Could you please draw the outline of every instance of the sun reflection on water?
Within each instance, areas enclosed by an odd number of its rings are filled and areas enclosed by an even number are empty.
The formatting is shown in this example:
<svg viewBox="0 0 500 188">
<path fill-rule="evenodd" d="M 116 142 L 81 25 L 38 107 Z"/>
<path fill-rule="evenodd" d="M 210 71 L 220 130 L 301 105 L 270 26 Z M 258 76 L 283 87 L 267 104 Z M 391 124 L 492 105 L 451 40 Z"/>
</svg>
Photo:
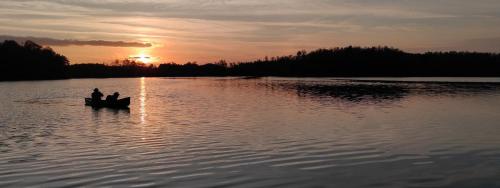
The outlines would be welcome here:
<svg viewBox="0 0 500 188">
<path fill-rule="evenodd" d="M 156 62 L 160 59 L 157 57 L 155 57 L 151 56 L 151 52 L 150 49 L 139 49 L 141 50 L 137 50 L 137 52 L 133 54 L 129 55 L 128 60 L 139 62 L 147 64 Z"/>
<path fill-rule="evenodd" d="M 141 124 L 143 124 L 145 123 L 146 111 L 146 90 L 145 77 L 142 77 L 140 80 L 140 99 L 139 97 L 140 103 L 140 118 Z"/>
</svg>

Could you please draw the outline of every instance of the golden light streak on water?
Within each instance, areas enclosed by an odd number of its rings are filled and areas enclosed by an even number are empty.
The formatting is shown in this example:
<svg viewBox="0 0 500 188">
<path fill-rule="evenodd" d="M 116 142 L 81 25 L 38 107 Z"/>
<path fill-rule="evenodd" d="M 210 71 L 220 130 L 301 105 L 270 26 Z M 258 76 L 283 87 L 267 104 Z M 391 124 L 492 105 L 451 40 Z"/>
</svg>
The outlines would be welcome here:
<svg viewBox="0 0 500 188">
<path fill-rule="evenodd" d="M 145 119 L 147 114 L 146 113 L 146 88 L 145 77 L 141 77 L 140 82 L 140 96 L 139 101 L 140 99 L 140 118 L 141 124 L 143 124 L 145 123 Z"/>
</svg>

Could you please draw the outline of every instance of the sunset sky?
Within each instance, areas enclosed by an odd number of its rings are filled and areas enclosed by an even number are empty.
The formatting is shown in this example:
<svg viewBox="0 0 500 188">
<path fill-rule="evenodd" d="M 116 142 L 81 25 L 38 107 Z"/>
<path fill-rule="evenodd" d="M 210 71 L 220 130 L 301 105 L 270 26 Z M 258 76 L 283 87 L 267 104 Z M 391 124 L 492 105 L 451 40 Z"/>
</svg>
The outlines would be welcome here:
<svg viewBox="0 0 500 188">
<path fill-rule="evenodd" d="M 466 50 L 500 52 L 500 0 L 494 0 L 248 0 L 45 0 L 0 0 L 0 39 L 33 40 L 44 45 L 49 45 L 58 52 L 64 54 L 74 63 L 106 62 L 133 57 L 141 58 L 147 61 L 183 63 L 187 61 L 195 61 L 203 63 L 224 59 L 231 61 L 250 60 L 266 56 L 287 55 L 302 49 L 308 50 L 350 45 L 370 46 L 377 45 L 387 45 L 413 52 L 432 50 Z"/>
</svg>

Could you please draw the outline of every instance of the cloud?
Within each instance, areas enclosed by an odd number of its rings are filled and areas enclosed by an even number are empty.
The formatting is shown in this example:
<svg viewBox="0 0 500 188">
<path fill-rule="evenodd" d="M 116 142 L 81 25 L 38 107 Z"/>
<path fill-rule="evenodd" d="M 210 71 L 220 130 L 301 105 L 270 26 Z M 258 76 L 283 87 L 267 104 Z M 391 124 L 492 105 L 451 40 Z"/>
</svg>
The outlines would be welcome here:
<svg viewBox="0 0 500 188">
<path fill-rule="evenodd" d="M 14 40 L 20 43 L 30 40 L 37 43 L 41 45 L 50 46 L 96 46 L 119 47 L 139 47 L 141 48 L 152 47 L 151 43 L 132 42 L 122 41 L 118 41 L 96 40 L 87 40 L 59 39 L 48 38 L 36 37 L 24 37 L 14 36 L 0 35 L 0 41 L 9 40 Z"/>
<path fill-rule="evenodd" d="M 389 45 L 404 49 L 421 49 L 425 51 L 429 49 L 451 50 L 462 49 L 498 51 L 500 42 L 494 38 L 500 36 L 500 0 L 306 0 L 187 0 L 11 0 L 0 0 L 0 35 L 17 36 L 33 36 L 46 38 L 29 39 L 45 45 L 84 45 L 127 46 L 154 47 L 150 51 L 163 58 L 178 61 L 196 60 L 201 61 L 217 60 L 223 57 L 234 60 L 250 59 L 264 56 L 285 55 L 301 49 L 309 50 L 314 48 L 353 45 L 367 46 L 374 45 Z M 71 49 L 63 52 L 75 62 L 93 61 L 99 56 L 112 59 L 111 54 L 124 54 L 127 48 L 116 48 L 114 53 L 100 51 L 88 48 L 84 51 Z M 104 41 L 85 41 L 88 39 L 100 39 Z M 151 44 L 139 43 L 145 40 Z M 77 40 L 57 40 L 59 39 L 79 39 Z M 480 39 L 489 36 L 493 39 Z M 30 37 L 21 37 L 23 41 Z M 160 47 L 155 44 L 165 44 Z"/>
</svg>

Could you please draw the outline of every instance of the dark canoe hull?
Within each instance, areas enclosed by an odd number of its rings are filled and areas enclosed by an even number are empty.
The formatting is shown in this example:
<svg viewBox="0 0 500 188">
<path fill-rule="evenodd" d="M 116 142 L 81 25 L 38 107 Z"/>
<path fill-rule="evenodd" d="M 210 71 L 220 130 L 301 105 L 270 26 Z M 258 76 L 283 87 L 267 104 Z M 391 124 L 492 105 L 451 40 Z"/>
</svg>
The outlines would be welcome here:
<svg viewBox="0 0 500 188">
<path fill-rule="evenodd" d="M 130 97 L 126 97 L 128 98 L 119 99 L 118 101 L 111 103 L 106 102 L 108 101 L 103 100 L 96 102 L 92 102 L 92 99 L 90 98 L 85 98 L 85 105 L 87 106 L 91 106 L 97 108 L 105 107 L 108 108 L 114 108 L 121 109 L 128 108 L 128 107 L 130 104 Z"/>
</svg>

